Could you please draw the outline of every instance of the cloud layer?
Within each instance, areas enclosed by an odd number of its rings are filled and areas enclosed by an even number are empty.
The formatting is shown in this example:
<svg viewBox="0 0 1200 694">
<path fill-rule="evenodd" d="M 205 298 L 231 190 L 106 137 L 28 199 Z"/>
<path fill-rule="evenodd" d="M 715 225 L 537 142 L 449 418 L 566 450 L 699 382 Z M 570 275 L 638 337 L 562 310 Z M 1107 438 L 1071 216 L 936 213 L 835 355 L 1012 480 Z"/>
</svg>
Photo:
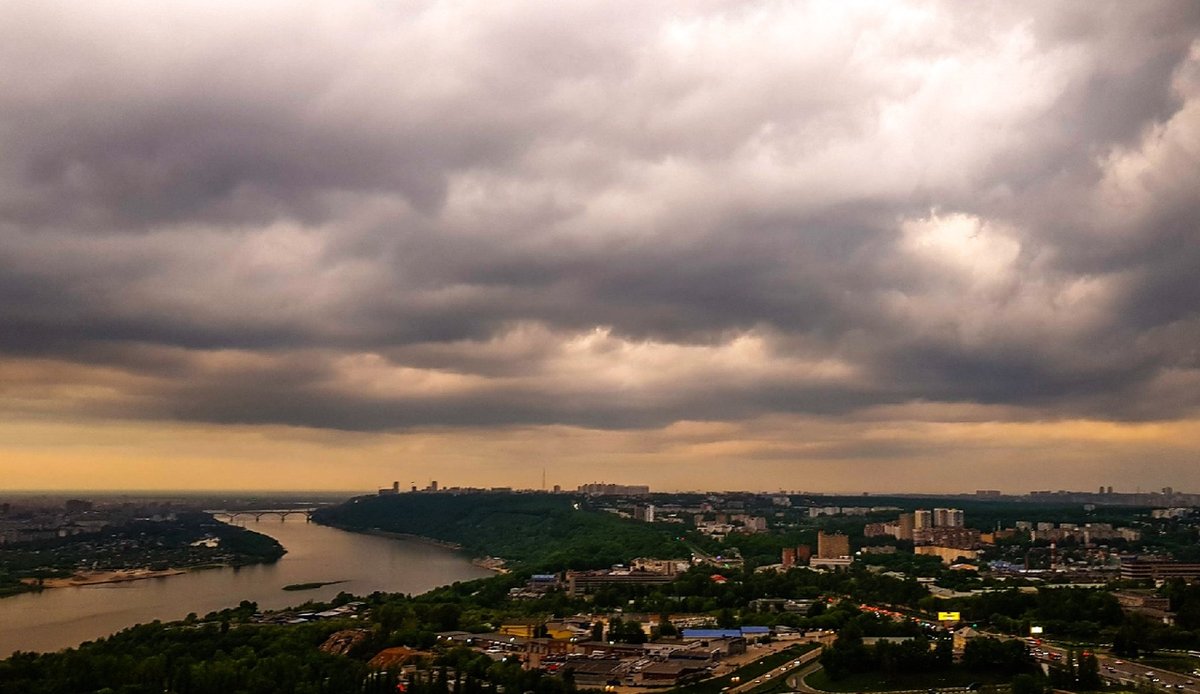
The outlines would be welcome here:
<svg viewBox="0 0 1200 694">
<path fill-rule="evenodd" d="M 1200 407 L 1200 189 L 1200 7 L 1190 2 L 1102 3 L 627 3 L 595 2 L 252 3 L 9 3 L 0 13 L 0 404 L 9 416 L 185 421 L 367 431 L 553 425 L 619 430 L 797 415 L 865 419 L 884 408 L 936 403 L 941 420 L 970 419 L 982 406 L 1004 421 L 1061 420 L 1146 421 L 1194 419 Z"/>
</svg>

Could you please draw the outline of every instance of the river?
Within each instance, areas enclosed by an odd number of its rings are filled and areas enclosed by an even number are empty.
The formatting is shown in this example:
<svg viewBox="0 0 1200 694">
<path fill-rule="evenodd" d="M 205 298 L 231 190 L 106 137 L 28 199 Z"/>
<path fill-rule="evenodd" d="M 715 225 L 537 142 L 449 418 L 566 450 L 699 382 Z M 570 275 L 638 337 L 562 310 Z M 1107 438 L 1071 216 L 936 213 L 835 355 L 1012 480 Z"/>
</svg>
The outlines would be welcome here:
<svg viewBox="0 0 1200 694">
<path fill-rule="evenodd" d="M 0 659 L 16 651 L 53 651 L 107 635 L 135 624 L 182 619 L 191 611 L 199 615 L 236 605 L 243 600 L 256 601 L 261 609 L 277 609 L 313 600 L 328 600 L 343 590 L 360 596 L 376 591 L 420 593 L 438 586 L 492 575 L 490 571 L 474 566 L 465 555 L 441 547 L 417 542 L 351 533 L 292 518 L 282 521 L 267 518 L 244 526 L 277 539 L 289 552 L 275 564 L 193 571 L 182 575 L 121 583 L 53 589 L 0 599 Z M 284 585 L 323 581 L 345 581 L 313 590 L 291 592 L 281 590 Z"/>
</svg>

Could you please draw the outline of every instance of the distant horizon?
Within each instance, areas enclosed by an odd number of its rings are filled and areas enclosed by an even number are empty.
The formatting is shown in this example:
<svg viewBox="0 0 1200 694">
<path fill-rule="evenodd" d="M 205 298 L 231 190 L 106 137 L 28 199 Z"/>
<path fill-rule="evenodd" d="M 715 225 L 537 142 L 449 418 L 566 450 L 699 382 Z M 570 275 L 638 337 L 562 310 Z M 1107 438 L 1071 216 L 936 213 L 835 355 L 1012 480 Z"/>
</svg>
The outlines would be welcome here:
<svg viewBox="0 0 1200 694">
<path fill-rule="evenodd" d="M 0 489 L 0 499 L 6 495 L 21 496 L 119 496 L 152 495 L 201 496 L 260 494 L 273 495 L 361 496 L 377 494 L 381 488 L 367 490 L 278 488 L 212 489 L 129 488 L 123 489 L 52 488 L 40 489 Z M 1002 497 L 1020 497 L 1039 492 L 1078 494 L 1099 494 L 1098 489 L 1069 489 L 1029 490 L 1021 492 L 990 489 L 962 491 L 839 491 L 799 490 L 711 489 L 706 490 L 657 488 L 651 487 L 650 494 L 743 494 L 809 496 L 863 497 L 888 496 L 974 497 L 986 500 L 988 496 L 978 496 L 977 491 L 999 491 Z M 505 488 L 506 485 L 472 486 L 452 486 L 433 491 L 419 487 L 415 493 L 442 493 L 459 489 L 467 489 L 487 491 Z M 1112 495 L 1136 494 L 1145 495 L 1162 494 L 1162 488 L 1141 490 L 1122 490 L 1114 487 Z M 553 488 L 508 487 L 513 492 L 535 492 L 554 493 Z M 1172 493 L 1186 496 L 1200 493 L 1172 487 Z M 569 487 L 563 486 L 560 493 L 579 493 L 576 485 Z M 400 494 L 413 493 L 410 489 L 401 487 Z M 613 484 L 637 485 L 637 482 L 618 482 Z"/>
</svg>

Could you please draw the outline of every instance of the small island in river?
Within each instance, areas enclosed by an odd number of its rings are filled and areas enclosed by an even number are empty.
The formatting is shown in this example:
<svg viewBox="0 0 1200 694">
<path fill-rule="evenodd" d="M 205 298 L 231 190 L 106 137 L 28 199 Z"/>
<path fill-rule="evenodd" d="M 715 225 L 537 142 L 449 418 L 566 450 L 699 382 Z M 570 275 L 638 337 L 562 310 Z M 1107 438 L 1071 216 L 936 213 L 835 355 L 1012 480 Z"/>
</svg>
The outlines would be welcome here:
<svg viewBox="0 0 1200 694">
<path fill-rule="evenodd" d="M 323 581 L 299 583 L 283 586 L 282 590 L 287 591 L 297 591 L 312 590 L 329 585 L 334 585 L 347 582 L 344 580 L 337 580 L 333 581 Z"/>
</svg>

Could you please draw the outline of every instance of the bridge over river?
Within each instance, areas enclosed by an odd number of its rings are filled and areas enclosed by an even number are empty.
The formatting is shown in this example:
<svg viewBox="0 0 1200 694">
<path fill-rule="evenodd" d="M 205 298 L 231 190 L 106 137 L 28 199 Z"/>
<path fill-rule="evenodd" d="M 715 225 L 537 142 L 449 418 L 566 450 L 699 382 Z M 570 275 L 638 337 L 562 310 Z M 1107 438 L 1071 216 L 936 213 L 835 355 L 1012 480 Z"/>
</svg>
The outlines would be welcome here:
<svg viewBox="0 0 1200 694">
<path fill-rule="evenodd" d="M 306 521 L 311 521 L 312 514 L 318 507 L 303 508 L 269 509 L 205 510 L 216 519 L 233 522 L 240 518 L 246 520 L 252 517 L 255 521 L 259 521 L 265 516 L 277 516 L 281 522 L 289 516 L 303 516 Z"/>
</svg>

